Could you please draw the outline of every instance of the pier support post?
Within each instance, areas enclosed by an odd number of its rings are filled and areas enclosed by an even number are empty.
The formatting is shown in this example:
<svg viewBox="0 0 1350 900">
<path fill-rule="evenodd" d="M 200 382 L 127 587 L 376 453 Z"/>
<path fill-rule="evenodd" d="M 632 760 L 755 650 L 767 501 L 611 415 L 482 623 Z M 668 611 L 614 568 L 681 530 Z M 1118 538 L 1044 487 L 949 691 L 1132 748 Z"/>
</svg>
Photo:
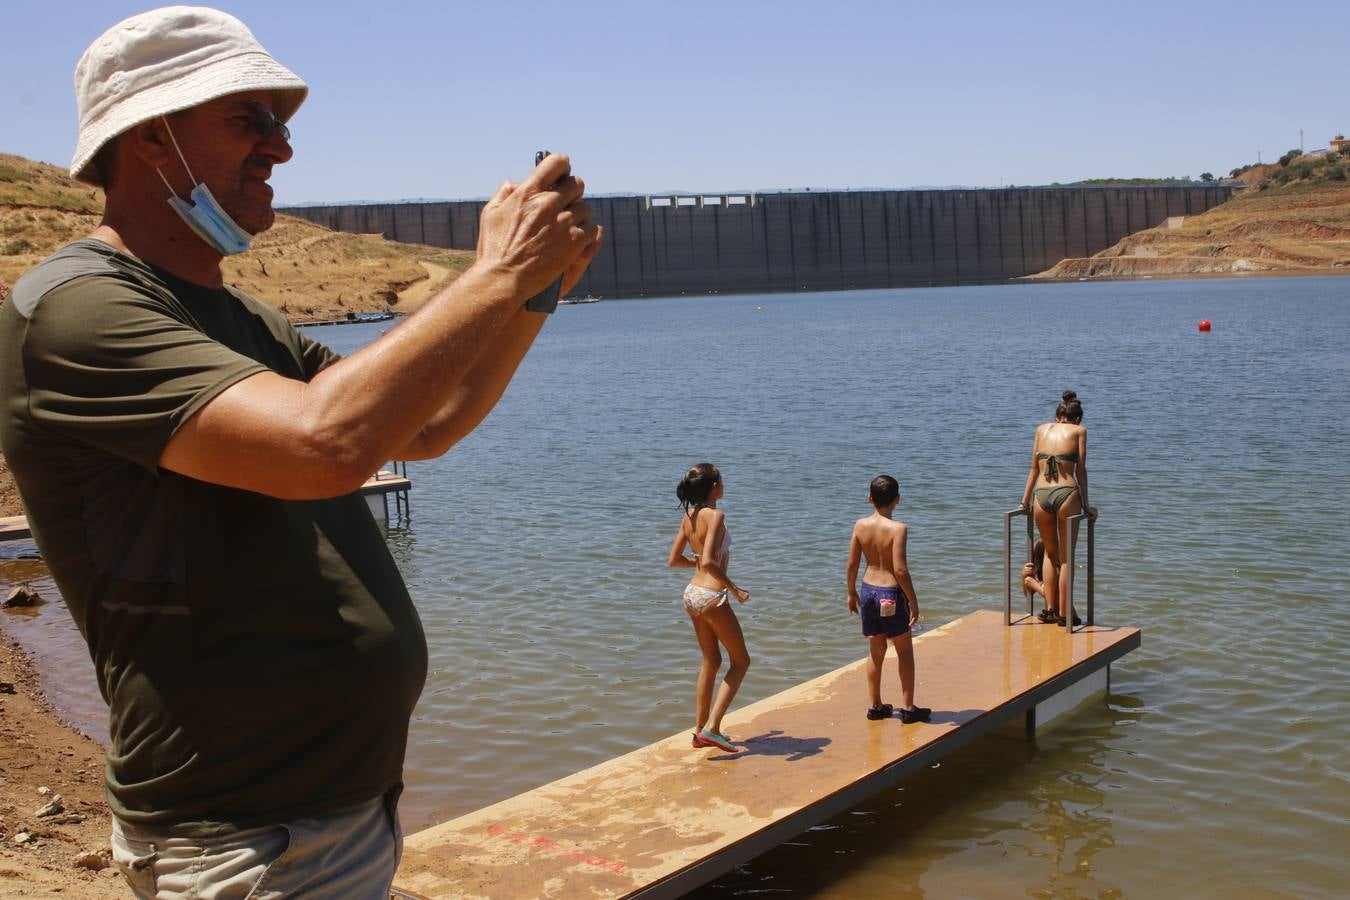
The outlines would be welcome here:
<svg viewBox="0 0 1350 900">
<path fill-rule="evenodd" d="M 1010 721 L 995 729 L 993 733 L 1010 738 L 1032 740 L 1075 712 L 1090 704 L 1103 702 L 1110 689 L 1110 669 L 1109 665 L 1086 676 L 1074 684 L 1041 702 L 1026 709 L 1022 718 Z"/>
<path fill-rule="evenodd" d="M 1059 720 L 1091 702 L 1100 702 L 1108 694 L 1110 682 L 1109 665 L 1085 677 L 1070 687 L 1058 693 L 1032 708 L 1028 713 L 1035 718 L 1029 726 L 1033 736 L 1051 727 Z"/>
<path fill-rule="evenodd" d="M 995 728 L 992 734 L 1021 741 L 1035 741 L 1037 735 L 1045 733 L 1088 704 L 1103 702 L 1111 691 L 1111 666 L 1107 665 L 1033 706 L 1027 707 L 1021 718 L 1013 719 Z"/>
</svg>

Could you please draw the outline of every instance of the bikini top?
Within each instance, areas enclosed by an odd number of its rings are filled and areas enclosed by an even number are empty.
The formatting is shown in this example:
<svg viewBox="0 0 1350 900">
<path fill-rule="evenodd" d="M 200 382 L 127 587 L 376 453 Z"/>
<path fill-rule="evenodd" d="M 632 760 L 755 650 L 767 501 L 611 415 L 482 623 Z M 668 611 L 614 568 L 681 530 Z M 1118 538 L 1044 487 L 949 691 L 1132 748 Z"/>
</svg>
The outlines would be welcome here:
<svg viewBox="0 0 1350 900">
<path fill-rule="evenodd" d="M 728 561 L 732 543 L 729 531 L 724 526 L 722 534 L 715 553 L 716 562 L 724 568 L 725 568 Z M 696 560 L 700 559 L 700 554 L 696 552 L 694 556 Z"/>
<path fill-rule="evenodd" d="M 1078 458 L 1076 451 L 1058 455 L 1041 452 L 1035 455 L 1038 460 L 1043 459 L 1047 461 L 1046 470 L 1045 474 L 1047 479 L 1054 480 L 1058 480 L 1060 474 L 1058 465 L 1061 461 L 1077 465 Z"/>
</svg>

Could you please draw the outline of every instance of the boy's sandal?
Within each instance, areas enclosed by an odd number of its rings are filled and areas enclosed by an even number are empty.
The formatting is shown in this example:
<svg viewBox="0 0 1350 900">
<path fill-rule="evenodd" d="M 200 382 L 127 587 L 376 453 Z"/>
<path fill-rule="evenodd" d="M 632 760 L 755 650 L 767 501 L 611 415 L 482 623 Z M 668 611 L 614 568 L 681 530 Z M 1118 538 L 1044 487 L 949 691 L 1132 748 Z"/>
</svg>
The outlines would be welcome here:
<svg viewBox="0 0 1350 900">
<path fill-rule="evenodd" d="M 695 746 L 714 747 L 732 753 L 738 752 L 736 745 L 732 743 L 730 738 L 725 735 L 704 728 L 694 736 L 696 741 L 701 742 Z"/>
<path fill-rule="evenodd" d="M 1047 608 L 1042 610 L 1037 614 L 1037 618 L 1043 623 L 1053 623 L 1059 617 L 1049 609 Z"/>
<path fill-rule="evenodd" d="M 882 704 L 868 709 L 866 714 L 868 719 L 873 721 L 891 718 L 893 714 L 894 709 L 891 704 Z"/>
<path fill-rule="evenodd" d="M 902 709 L 899 713 L 903 724 L 910 724 L 929 721 L 932 710 L 929 708 L 918 707 L 916 706 L 909 709 Z"/>
</svg>

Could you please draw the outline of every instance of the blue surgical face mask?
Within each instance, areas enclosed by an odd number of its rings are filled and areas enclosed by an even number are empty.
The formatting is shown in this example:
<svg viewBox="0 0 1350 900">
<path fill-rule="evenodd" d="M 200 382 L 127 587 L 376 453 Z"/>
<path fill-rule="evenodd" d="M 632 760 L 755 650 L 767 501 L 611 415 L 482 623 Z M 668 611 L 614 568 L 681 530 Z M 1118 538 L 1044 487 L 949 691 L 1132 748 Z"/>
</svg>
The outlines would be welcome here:
<svg viewBox="0 0 1350 900">
<path fill-rule="evenodd" d="M 156 169 L 171 194 L 167 202 L 191 229 L 206 243 L 224 257 L 248 251 L 252 236 L 240 227 L 215 199 L 206 185 L 197 182 L 178 145 L 167 120 L 163 119 L 165 126 L 189 176 L 193 180 L 194 187 L 190 194 L 191 204 L 178 197 L 161 170 Z"/>
</svg>

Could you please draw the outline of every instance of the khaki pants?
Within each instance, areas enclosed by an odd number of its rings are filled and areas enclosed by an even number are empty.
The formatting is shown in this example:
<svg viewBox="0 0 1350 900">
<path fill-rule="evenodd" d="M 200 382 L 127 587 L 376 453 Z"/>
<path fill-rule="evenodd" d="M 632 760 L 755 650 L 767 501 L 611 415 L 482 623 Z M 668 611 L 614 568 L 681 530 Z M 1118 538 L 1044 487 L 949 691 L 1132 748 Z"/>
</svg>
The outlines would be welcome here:
<svg viewBox="0 0 1350 900">
<path fill-rule="evenodd" d="M 397 788 L 387 796 L 335 814 L 235 832 L 215 838 L 182 838 L 113 819 L 112 845 L 114 860 L 137 898 L 160 900 L 274 900 L 286 897 L 386 900 L 402 852 L 402 834 L 397 822 Z"/>
</svg>

